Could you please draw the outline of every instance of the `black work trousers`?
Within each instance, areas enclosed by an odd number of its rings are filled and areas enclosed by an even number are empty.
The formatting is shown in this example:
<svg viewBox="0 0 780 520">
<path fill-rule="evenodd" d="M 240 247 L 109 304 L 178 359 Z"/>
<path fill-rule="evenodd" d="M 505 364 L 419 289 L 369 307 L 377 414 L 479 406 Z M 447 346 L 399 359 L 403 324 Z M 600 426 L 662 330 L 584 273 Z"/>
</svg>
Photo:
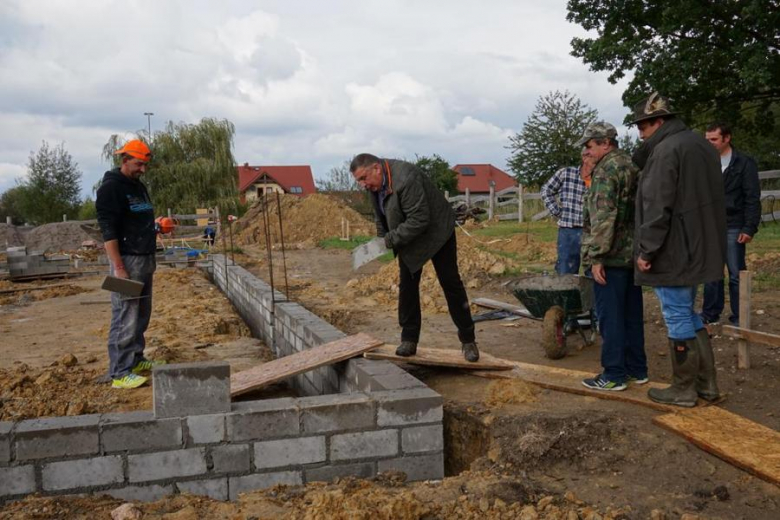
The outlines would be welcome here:
<svg viewBox="0 0 780 520">
<path fill-rule="evenodd" d="M 458 270 L 456 237 L 455 232 L 431 259 L 439 282 L 443 290 L 451 317 L 458 330 L 458 337 L 462 343 L 475 342 L 474 324 L 472 319 L 467 295 Z M 413 274 L 399 257 L 398 261 L 400 270 L 398 317 L 402 332 L 401 337 L 402 341 L 419 342 L 421 328 L 421 312 L 419 286 L 422 274 L 422 268 Z"/>
</svg>

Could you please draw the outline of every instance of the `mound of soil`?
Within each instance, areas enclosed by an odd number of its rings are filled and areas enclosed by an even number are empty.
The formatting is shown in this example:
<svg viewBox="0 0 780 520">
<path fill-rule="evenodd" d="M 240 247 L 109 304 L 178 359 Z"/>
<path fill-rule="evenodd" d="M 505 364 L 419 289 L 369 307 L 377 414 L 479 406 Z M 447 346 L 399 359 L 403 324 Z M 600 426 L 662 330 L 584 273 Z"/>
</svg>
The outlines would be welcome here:
<svg viewBox="0 0 780 520">
<path fill-rule="evenodd" d="M 7 223 L 0 223 L 0 249 L 5 249 L 8 247 L 15 247 L 24 245 L 22 234 L 18 230 L 16 226 L 5 224 Z"/>
<path fill-rule="evenodd" d="M 374 224 L 336 198 L 325 194 L 314 194 L 304 197 L 299 197 L 292 195 L 284 195 L 280 197 L 285 246 L 302 248 L 313 247 L 320 241 L 327 238 L 340 236 L 342 232 L 342 219 L 349 221 L 350 235 L 373 236 L 376 232 Z M 240 245 L 260 244 L 265 248 L 265 231 L 263 213 L 264 205 L 262 199 L 255 203 L 238 222 L 234 230 L 236 243 Z M 268 198 L 267 214 L 271 236 L 271 244 L 277 248 L 281 242 L 279 228 L 279 210 L 275 196 Z"/>
<path fill-rule="evenodd" d="M 60 285 L 48 289 L 24 291 L 17 292 L 6 295 L 0 295 L 0 305 L 23 305 L 28 304 L 34 301 L 39 301 L 52 298 L 69 296 L 91 291 L 92 290 L 75 285 L 69 284 L 67 285 Z M 18 284 L 14 285 L 8 288 L 19 289 Z M 0 290 L 4 289 L 6 285 L 0 285 Z"/>
<path fill-rule="evenodd" d="M 81 246 L 83 242 L 96 239 L 94 233 L 87 232 L 82 226 L 87 224 L 85 222 L 75 221 L 68 221 L 45 224 L 34 228 L 27 233 L 24 239 L 25 244 L 29 251 L 37 251 L 47 253 L 78 250 Z"/>
</svg>

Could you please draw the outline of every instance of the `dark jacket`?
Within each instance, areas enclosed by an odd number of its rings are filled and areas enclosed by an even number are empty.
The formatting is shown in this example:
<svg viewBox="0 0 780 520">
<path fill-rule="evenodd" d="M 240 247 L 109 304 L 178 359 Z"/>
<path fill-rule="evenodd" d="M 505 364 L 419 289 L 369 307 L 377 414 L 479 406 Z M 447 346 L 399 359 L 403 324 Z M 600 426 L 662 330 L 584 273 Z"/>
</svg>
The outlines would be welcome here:
<svg viewBox="0 0 780 520">
<path fill-rule="evenodd" d="M 95 205 L 97 212 L 97 217 L 104 241 L 118 240 L 120 255 L 150 255 L 155 253 L 156 245 L 156 238 L 153 206 L 145 185 L 140 181 L 130 179 L 121 173 L 119 167 L 105 173 L 97 192 Z"/>
<path fill-rule="evenodd" d="M 719 157 L 715 149 L 701 136 L 689 130 L 680 120 L 674 118 L 666 121 L 634 154 L 634 161 L 642 169 L 636 200 L 636 223 L 635 244 L 637 255 L 652 264 L 648 273 L 635 272 L 635 280 L 638 285 L 661 286 L 693 286 L 701 283 L 722 279 L 726 255 L 726 227 L 724 193 Z"/>
<path fill-rule="evenodd" d="M 454 212 L 442 193 L 418 167 L 405 161 L 383 159 L 381 164 L 392 193 L 388 194 L 384 201 L 384 215 L 379 206 L 379 197 L 377 193 L 371 193 L 371 199 L 373 203 L 378 236 L 384 236 L 386 247 L 393 250 L 412 273 L 419 271 L 427 261 L 432 258 L 453 234 L 455 225 L 455 217 Z M 386 170 L 389 165 L 389 176 Z"/>
<path fill-rule="evenodd" d="M 732 148 L 732 155 L 730 163 L 723 173 L 723 181 L 725 193 L 725 198 L 727 225 L 728 229 L 738 229 L 742 232 L 753 237 L 757 232 L 761 217 L 760 188 L 757 165 L 752 158 L 739 152 Z"/>
</svg>

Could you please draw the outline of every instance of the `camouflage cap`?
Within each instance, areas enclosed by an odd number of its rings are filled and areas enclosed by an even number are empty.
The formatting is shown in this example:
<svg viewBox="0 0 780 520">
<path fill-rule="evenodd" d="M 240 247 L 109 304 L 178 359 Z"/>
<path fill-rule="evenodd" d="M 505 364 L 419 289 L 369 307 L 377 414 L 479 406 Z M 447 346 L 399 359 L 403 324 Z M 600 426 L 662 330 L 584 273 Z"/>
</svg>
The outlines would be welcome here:
<svg viewBox="0 0 780 520">
<path fill-rule="evenodd" d="M 656 91 L 651 94 L 645 99 L 641 101 L 634 106 L 632 117 L 633 119 L 628 125 L 636 124 L 644 120 L 660 117 L 671 116 L 677 114 L 672 108 L 667 97 L 662 96 Z"/>
<path fill-rule="evenodd" d="M 617 129 L 611 124 L 606 122 L 600 121 L 599 122 L 595 122 L 588 125 L 585 130 L 582 138 L 575 143 L 575 146 L 580 147 L 584 146 L 591 139 L 617 139 Z"/>
</svg>

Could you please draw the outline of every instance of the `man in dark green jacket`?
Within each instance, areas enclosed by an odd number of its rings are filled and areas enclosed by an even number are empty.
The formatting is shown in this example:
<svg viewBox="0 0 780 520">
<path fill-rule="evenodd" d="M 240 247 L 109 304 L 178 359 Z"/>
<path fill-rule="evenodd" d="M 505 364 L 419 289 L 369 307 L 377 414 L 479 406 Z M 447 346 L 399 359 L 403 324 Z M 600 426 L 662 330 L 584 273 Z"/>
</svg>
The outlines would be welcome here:
<svg viewBox="0 0 780 520">
<path fill-rule="evenodd" d="M 652 286 L 658 296 L 667 328 L 673 368 L 673 384 L 665 390 L 651 389 L 647 395 L 656 402 L 689 407 L 696 405 L 697 396 L 710 400 L 718 399 L 714 357 L 707 332 L 700 318 L 693 308 L 697 285 L 722 279 L 726 255 L 726 215 L 720 162 L 716 151 L 703 137 L 691 131 L 677 118 L 668 101 L 656 92 L 635 106 L 632 124 L 636 124 L 643 142 L 633 156 L 634 162 L 642 169 L 637 196 L 635 245 L 637 269 L 636 280 L 638 284 Z"/>
<path fill-rule="evenodd" d="M 604 121 L 589 124 L 577 145 L 584 147 L 584 152 L 594 165 L 590 187 L 586 193 L 583 208 L 582 262 L 585 267 L 590 267 L 595 281 L 594 292 L 599 328 L 602 338 L 601 354 L 602 374 L 583 380 L 583 385 L 592 389 L 610 391 L 626 390 L 627 383 L 642 384 L 647 383 L 647 362 L 644 348 L 643 301 L 641 288 L 634 284 L 633 240 L 634 230 L 634 209 L 638 176 L 638 170 L 628 153 L 618 148 L 617 132 L 614 126 Z"/>
<path fill-rule="evenodd" d="M 410 356 L 416 353 L 421 327 L 421 315 L 419 288 L 423 265 L 431 259 L 446 299 L 450 315 L 457 328 L 465 360 L 476 362 L 479 358 L 474 329 L 467 295 L 458 271 L 454 212 L 445 197 L 415 165 L 403 161 L 379 158 L 363 152 L 351 161 L 350 170 L 359 185 L 370 191 L 374 210 L 378 236 L 384 237 L 385 246 L 398 256 L 400 275 L 398 313 L 401 329 L 401 343 L 396 352 L 400 356 Z"/>
</svg>

